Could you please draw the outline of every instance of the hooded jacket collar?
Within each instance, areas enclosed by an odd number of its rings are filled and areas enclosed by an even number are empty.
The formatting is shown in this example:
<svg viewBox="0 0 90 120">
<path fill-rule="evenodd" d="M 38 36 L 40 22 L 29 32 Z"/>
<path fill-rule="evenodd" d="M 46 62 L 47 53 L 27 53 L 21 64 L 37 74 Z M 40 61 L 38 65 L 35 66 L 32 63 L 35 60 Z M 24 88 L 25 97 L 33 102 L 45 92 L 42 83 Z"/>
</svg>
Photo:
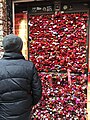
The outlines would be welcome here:
<svg viewBox="0 0 90 120">
<path fill-rule="evenodd" d="M 11 53 L 5 52 L 2 59 L 25 59 L 23 55 L 18 53 L 10 52 Z"/>
</svg>

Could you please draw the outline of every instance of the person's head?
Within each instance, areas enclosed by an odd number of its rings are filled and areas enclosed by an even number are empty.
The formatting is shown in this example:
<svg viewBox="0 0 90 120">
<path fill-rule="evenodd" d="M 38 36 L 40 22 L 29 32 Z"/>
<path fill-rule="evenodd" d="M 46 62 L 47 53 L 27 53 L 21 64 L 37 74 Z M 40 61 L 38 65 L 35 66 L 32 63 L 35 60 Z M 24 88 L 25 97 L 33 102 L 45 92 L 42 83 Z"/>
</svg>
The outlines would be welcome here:
<svg viewBox="0 0 90 120">
<path fill-rule="evenodd" d="M 23 45 L 23 42 L 21 38 L 13 34 L 8 34 L 10 35 L 6 35 L 3 39 L 2 44 L 5 52 L 10 52 L 21 53 Z"/>
</svg>

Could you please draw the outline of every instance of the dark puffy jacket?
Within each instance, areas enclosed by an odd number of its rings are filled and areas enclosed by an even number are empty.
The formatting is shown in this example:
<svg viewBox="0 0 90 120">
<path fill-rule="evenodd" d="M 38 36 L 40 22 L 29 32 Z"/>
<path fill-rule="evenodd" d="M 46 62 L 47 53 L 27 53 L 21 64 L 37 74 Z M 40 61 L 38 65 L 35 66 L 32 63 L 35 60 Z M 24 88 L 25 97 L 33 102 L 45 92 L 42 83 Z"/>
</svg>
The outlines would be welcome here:
<svg viewBox="0 0 90 120">
<path fill-rule="evenodd" d="M 38 76 L 37 71 L 33 63 L 24 59 L 24 58 L 21 54 L 13 53 L 5 53 L 3 57 L 0 61 L 0 120 L 30 120 L 30 114 L 32 107 L 38 103 L 41 97 L 42 91 L 41 86 L 41 82 Z"/>
</svg>

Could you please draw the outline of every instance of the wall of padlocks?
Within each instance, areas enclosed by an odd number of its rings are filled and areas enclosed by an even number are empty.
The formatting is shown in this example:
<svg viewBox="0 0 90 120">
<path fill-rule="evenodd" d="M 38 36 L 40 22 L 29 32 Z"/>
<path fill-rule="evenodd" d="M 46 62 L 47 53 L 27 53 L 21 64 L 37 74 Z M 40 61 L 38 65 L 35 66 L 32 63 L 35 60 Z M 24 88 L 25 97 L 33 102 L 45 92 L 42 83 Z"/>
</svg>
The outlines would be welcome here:
<svg viewBox="0 0 90 120">
<path fill-rule="evenodd" d="M 0 1 L 0 59 L 2 55 L 2 45 L 3 33 L 3 3 L 4 2 Z"/>
<path fill-rule="evenodd" d="M 7 15 L 6 4 L 5 0 L 0 0 L 0 58 L 1 58 L 3 54 L 2 41 L 3 37 L 7 34 Z"/>
<path fill-rule="evenodd" d="M 51 120 L 62 120 L 85 119 L 87 112 L 86 107 L 87 95 L 87 63 L 86 59 L 87 55 L 87 36 L 88 18 L 88 14 L 86 13 L 62 13 L 58 12 L 58 13 L 50 15 L 34 15 L 36 16 L 31 15 L 29 19 L 29 29 L 30 47 L 29 49 L 30 57 L 29 59 L 33 61 L 35 64 L 38 70 L 40 78 L 41 78 L 43 91 L 43 95 L 41 100 L 40 103 L 33 108 L 32 118 L 40 120 L 40 119 Z M 69 69 L 69 73 L 68 75 L 68 71 Z"/>
</svg>

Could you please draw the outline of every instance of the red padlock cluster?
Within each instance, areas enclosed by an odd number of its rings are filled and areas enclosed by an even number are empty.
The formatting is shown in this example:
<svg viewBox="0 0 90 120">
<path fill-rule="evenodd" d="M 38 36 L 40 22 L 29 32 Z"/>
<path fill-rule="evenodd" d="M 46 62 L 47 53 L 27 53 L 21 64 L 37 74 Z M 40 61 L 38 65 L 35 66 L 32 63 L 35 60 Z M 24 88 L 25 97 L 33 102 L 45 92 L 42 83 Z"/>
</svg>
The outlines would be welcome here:
<svg viewBox="0 0 90 120">
<path fill-rule="evenodd" d="M 87 83 L 87 76 L 83 74 L 81 75 L 71 75 L 72 84 L 70 85 L 68 85 L 67 76 L 67 74 L 57 74 L 57 76 L 54 72 L 54 74 L 43 74 L 45 73 L 41 74 L 40 75 L 42 82 L 42 87 L 43 91 L 42 93 L 43 95 L 41 100 L 40 103 L 33 108 L 33 113 L 32 118 L 35 120 L 42 120 L 40 119 L 47 120 L 58 120 L 62 119 L 64 120 L 77 119 L 85 120 L 86 114 L 87 114 L 86 107 L 86 103 L 87 99 L 86 95 Z M 49 84 L 53 83 L 52 84 L 52 85 Z"/>
<path fill-rule="evenodd" d="M 74 13 L 70 14 L 62 13 L 64 14 L 58 13 L 56 14 L 50 15 L 46 15 L 30 16 L 29 27 L 29 37 L 31 41 L 30 44 L 30 60 L 31 60 L 35 63 L 38 70 L 38 71 L 42 71 L 46 72 L 55 71 L 59 72 L 61 71 L 65 71 L 68 69 L 69 69 L 73 72 L 79 72 L 83 73 L 85 72 L 85 68 L 87 68 L 86 58 L 87 44 L 86 46 L 87 32 L 87 22 L 88 14 L 86 13 Z"/>
<path fill-rule="evenodd" d="M 84 73 L 87 68 L 86 57 L 88 56 L 86 55 L 87 49 L 87 24 L 88 14 L 86 13 L 75 13 L 69 14 L 65 13 L 61 14 L 62 13 L 59 13 L 51 15 L 46 15 L 30 16 L 29 27 L 29 39 L 31 40 L 29 49 L 30 51 L 30 60 L 32 60 L 35 64 L 40 74 L 41 79 L 42 83 L 43 94 L 40 103 L 33 108 L 33 110 L 32 119 L 37 120 L 43 119 L 44 120 L 59 120 L 63 119 L 67 120 L 78 119 L 85 120 L 86 112 L 86 98 L 87 100 L 86 94 L 87 86 L 86 81 L 87 83 L 87 78 Z M 70 69 L 70 72 L 75 73 L 71 75 L 71 81 L 69 80 L 68 82 L 68 77 L 67 70 Z M 61 72 L 66 72 L 62 74 Z M 75 74 L 78 73 L 80 74 Z"/>
</svg>

